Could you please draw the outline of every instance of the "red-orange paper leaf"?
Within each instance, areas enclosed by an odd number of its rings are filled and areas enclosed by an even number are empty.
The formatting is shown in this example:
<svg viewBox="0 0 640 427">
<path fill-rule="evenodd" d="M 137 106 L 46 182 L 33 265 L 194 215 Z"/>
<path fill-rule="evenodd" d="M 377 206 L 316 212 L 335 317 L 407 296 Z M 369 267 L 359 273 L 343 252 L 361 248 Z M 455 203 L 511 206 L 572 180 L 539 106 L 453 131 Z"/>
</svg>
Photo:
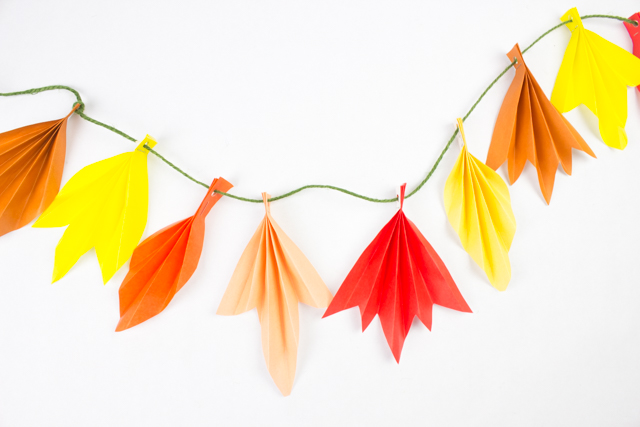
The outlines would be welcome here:
<svg viewBox="0 0 640 427">
<path fill-rule="evenodd" d="M 594 158 L 595 154 L 572 126 L 550 102 L 525 64 L 517 43 L 507 56 L 512 60 L 516 59 L 516 75 L 505 97 L 496 122 L 486 164 L 495 170 L 508 160 L 508 172 L 510 183 L 515 183 L 528 160 L 536 167 L 541 191 L 548 205 L 552 194 L 556 172 L 560 163 L 568 175 L 571 175 L 572 163 L 572 149 L 582 150 Z"/>
<path fill-rule="evenodd" d="M 25 226 L 44 211 L 51 203 L 59 191 L 64 164 L 66 148 L 66 127 L 68 118 L 78 108 L 78 104 L 67 116 L 61 119 L 27 126 L 0 134 L 0 236 Z"/>
<path fill-rule="evenodd" d="M 633 53 L 636 57 L 640 58 L 640 25 L 635 26 L 629 23 L 623 22 L 632 40 L 633 44 Z M 628 18 L 640 24 L 640 13 L 636 13 Z M 636 86 L 637 90 L 640 91 L 640 86 Z"/>
<path fill-rule="evenodd" d="M 222 196 L 214 190 L 226 192 L 233 186 L 223 178 L 214 180 L 200 206 L 193 216 L 163 228 L 146 239 L 135 249 L 130 262 L 130 269 L 119 290 L 120 304 L 120 320 L 115 331 L 125 330 L 145 321 L 163 311 L 175 295 L 185 284 L 196 270 L 202 250 L 205 230 L 205 219 L 213 206 Z"/>
<path fill-rule="evenodd" d="M 375 238 L 362 254 L 348 275 L 333 299 L 323 317 L 354 307 L 359 306 L 361 314 L 363 332 L 374 318 L 378 314 L 388 344 L 397 362 L 399 362 L 403 345 L 415 315 L 431 330 L 433 304 L 464 312 L 471 312 L 445 265 L 432 247 L 418 229 L 405 215 L 402 209 L 406 184 L 400 189 L 400 209 Z"/>
<path fill-rule="evenodd" d="M 269 194 L 263 193 L 266 215 L 244 251 L 235 270 L 216 314 L 225 315 L 236 315 L 257 308 L 261 327 L 263 352 L 270 375 L 283 395 L 287 396 L 291 393 L 296 371 L 299 330 L 298 303 L 301 302 L 314 307 L 321 308 L 327 307 L 332 296 L 317 272 L 301 251 L 272 218 L 269 207 Z"/>
</svg>

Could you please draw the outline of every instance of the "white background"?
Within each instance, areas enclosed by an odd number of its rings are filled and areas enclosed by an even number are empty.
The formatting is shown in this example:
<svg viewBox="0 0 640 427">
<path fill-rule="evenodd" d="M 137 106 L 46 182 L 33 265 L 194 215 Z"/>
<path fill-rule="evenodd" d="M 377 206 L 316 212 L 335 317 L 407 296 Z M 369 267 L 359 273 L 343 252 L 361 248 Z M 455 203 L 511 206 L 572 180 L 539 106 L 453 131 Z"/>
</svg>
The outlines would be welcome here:
<svg viewBox="0 0 640 427">
<path fill-rule="evenodd" d="M 597 160 L 575 152 L 573 177 L 559 170 L 550 207 L 544 203 L 532 165 L 510 190 L 518 228 L 510 255 L 514 275 L 506 293 L 496 291 L 466 253 L 444 215 L 443 185 L 459 151 L 456 143 L 423 191 L 407 202 L 405 210 L 442 257 L 474 313 L 466 314 L 435 307 L 432 333 L 416 320 L 396 365 L 377 319 L 363 334 L 357 308 L 321 320 L 323 310 L 301 306 L 298 370 L 292 396 L 283 399 L 269 376 L 261 351 L 259 322 L 255 311 L 232 317 L 214 315 L 236 263 L 264 214 L 264 207 L 223 198 L 210 213 L 200 268 L 162 314 L 126 332 L 114 333 L 118 318 L 118 290 L 128 264 L 104 287 L 93 251 L 83 257 L 62 281 L 50 286 L 55 246 L 64 229 L 22 229 L 0 238 L 0 426 L 408 425 L 451 426 L 638 426 L 640 419 L 640 95 L 629 88 L 628 148 L 622 153 L 602 144 L 594 116 L 582 106 L 566 115 L 595 151 Z M 257 198 L 263 190 L 276 195 L 308 183 L 340 185 L 375 197 L 394 197 L 396 186 L 406 181 L 411 189 L 424 177 L 452 132 L 456 117 L 463 116 L 487 84 L 509 63 L 505 55 L 517 41 L 523 48 L 555 23 L 575 3 L 562 0 L 529 2 L 427 1 L 126 1 L 43 1 L 3 0 L 0 4 L 0 91 L 6 92 L 54 84 L 68 84 L 83 93 L 87 113 L 141 139 L 147 132 L 159 140 L 157 150 L 205 182 L 222 175 L 235 185 L 234 193 Z M 309 258 L 334 294 L 361 252 L 396 210 L 395 204 L 378 205 L 326 190 L 310 190 L 271 205 L 274 217 Z M 193 213 L 206 192 L 149 155 L 150 207 L 145 236 Z M 134 148 L 131 142 L 73 116 L 68 126 L 68 148 L 63 183 L 85 165 Z M 69 93 L 59 91 L 0 100 L 0 131 L 64 116 L 74 101 Z M 470 151 L 484 161 L 497 112 L 514 74 L 510 70 L 465 123 Z M 525 60 L 548 96 L 571 33 L 562 27 L 525 54 Z M 581 1 L 577 5 L 582 14 L 606 13 L 629 16 L 638 10 L 637 1 Z M 628 50 L 632 44 L 621 22 L 592 19 L 585 26 Z"/>
</svg>

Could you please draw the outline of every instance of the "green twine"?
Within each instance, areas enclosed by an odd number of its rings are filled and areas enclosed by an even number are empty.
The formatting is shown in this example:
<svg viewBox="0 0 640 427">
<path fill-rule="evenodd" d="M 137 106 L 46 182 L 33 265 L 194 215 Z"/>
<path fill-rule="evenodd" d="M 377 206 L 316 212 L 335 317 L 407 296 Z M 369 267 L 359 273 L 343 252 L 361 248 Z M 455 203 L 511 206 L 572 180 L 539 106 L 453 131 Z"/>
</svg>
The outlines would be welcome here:
<svg viewBox="0 0 640 427">
<path fill-rule="evenodd" d="M 92 118 L 84 113 L 85 106 L 78 91 L 68 86 L 60 85 L 53 85 L 16 92 L 0 93 L 4 97 L 28 94 L 35 94 L 52 90 L 67 90 L 75 95 L 76 101 L 73 106 L 79 105 L 75 113 L 85 120 L 109 130 L 135 143 L 136 139 L 114 127 Z M 365 196 L 340 187 L 329 185 L 317 185 L 313 184 L 303 186 L 278 196 L 272 197 L 267 200 L 271 202 L 286 198 L 307 189 L 315 188 L 328 189 L 341 192 L 345 194 L 371 202 L 378 203 L 391 203 L 396 201 L 398 197 L 382 199 Z M 418 192 L 429 180 L 437 168 L 459 132 L 456 128 L 425 178 L 419 183 L 417 187 L 404 197 L 408 199 Z M 145 148 L 177 172 L 197 184 L 209 189 L 207 184 L 198 180 L 180 168 L 149 146 L 144 145 Z M 468 118 L 488 92 L 507 72 L 516 62 L 515 58 L 490 84 L 481 94 L 472 106 L 462 118 L 463 122 Z M 612 19 L 625 22 L 637 27 L 639 23 L 633 20 L 613 15 L 594 14 L 581 16 L 581 19 L 600 18 Z M 525 53 L 547 35 L 571 21 L 565 21 L 547 30 L 521 52 Z M 263 203 L 262 199 L 247 198 L 216 190 L 214 192 L 237 200 L 254 203 Z"/>
</svg>

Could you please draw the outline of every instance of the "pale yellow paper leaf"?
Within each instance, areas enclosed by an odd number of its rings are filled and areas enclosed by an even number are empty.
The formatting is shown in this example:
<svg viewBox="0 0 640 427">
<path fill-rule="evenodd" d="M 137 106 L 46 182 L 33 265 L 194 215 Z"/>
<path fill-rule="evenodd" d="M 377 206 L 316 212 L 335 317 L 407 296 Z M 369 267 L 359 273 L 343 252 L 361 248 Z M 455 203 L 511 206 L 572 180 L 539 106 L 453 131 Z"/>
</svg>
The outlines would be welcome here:
<svg viewBox="0 0 640 427">
<path fill-rule="evenodd" d="M 449 221 L 460 238 L 462 245 L 472 258 L 486 273 L 492 286 L 501 291 L 506 289 L 511 277 L 511 269 L 508 254 L 516 229 L 515 217 L 512 211 L 509 192 L 506 184 L 499 175 L 468 152 L 461 119 L 458 119 L 459 127 L 464 144 L 457 161 L 446 182 L 444 194 L 444 203 Z"/>
</svg>

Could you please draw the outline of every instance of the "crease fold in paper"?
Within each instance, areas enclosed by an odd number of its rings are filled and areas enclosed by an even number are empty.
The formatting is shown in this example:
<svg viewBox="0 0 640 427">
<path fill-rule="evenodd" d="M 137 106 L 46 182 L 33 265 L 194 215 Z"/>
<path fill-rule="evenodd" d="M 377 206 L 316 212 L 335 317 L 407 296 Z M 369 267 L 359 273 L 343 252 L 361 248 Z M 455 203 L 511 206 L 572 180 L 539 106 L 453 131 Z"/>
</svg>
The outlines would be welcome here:
<svg viewBox="0 0 640 427">
<path fill-rule="evenodd" d="M 318 308 L 327 307 L 331 300 L 332 295 L 312 265 L 300 250 L 272 218 L 268 200 L 270 196 L 263 192 L 266 215 L 244 251 L 234 272 L 217 311 L 221 315 L 236 315 L 257 308 L 262 333 L 262 348 L 269 372 L 273 380 L 283 395 L 290 395 L 293 384 L 296 370 L 297 353 L 299 332 L 298 307 L 299 302 Z"/>
<path fill-rule="evenodd" d="M 67 182 L 48 209 L 40 216 L 33 226 L 43 228 L 68 226 L 56 247 L 53 278 L 53 283 L 64 276 L 83 254 L 94 248 L 100 265 L 103 280 L 105 284 L 130 257 L 143 234 L 147 218 L 148 198 L 147 149 L 143 148 L 145 144 L 152 148 L 157 143 L 148 135 L 134 150 L 95 163 L 83 168 Z"/>
<path fill-rule="evenodd" d="M 415 316 L 430 330 L 432 323 L 432 308 L 434 304 L 464 312 L 471 312 L 446 267 L 436 252 L 412 221 L 407 218 L 403 210 L 406 184 L 401 187 L 399 196 L 400 206 L 398 211 L 378 234 L 361 255 L 339 289 L 325 313 L 324 318 L 340 311 L 359 306 L 363 332 L 378 314 L 388 344 L 397 362 L 399 362 L 403 346 Z"/>
</svg>

